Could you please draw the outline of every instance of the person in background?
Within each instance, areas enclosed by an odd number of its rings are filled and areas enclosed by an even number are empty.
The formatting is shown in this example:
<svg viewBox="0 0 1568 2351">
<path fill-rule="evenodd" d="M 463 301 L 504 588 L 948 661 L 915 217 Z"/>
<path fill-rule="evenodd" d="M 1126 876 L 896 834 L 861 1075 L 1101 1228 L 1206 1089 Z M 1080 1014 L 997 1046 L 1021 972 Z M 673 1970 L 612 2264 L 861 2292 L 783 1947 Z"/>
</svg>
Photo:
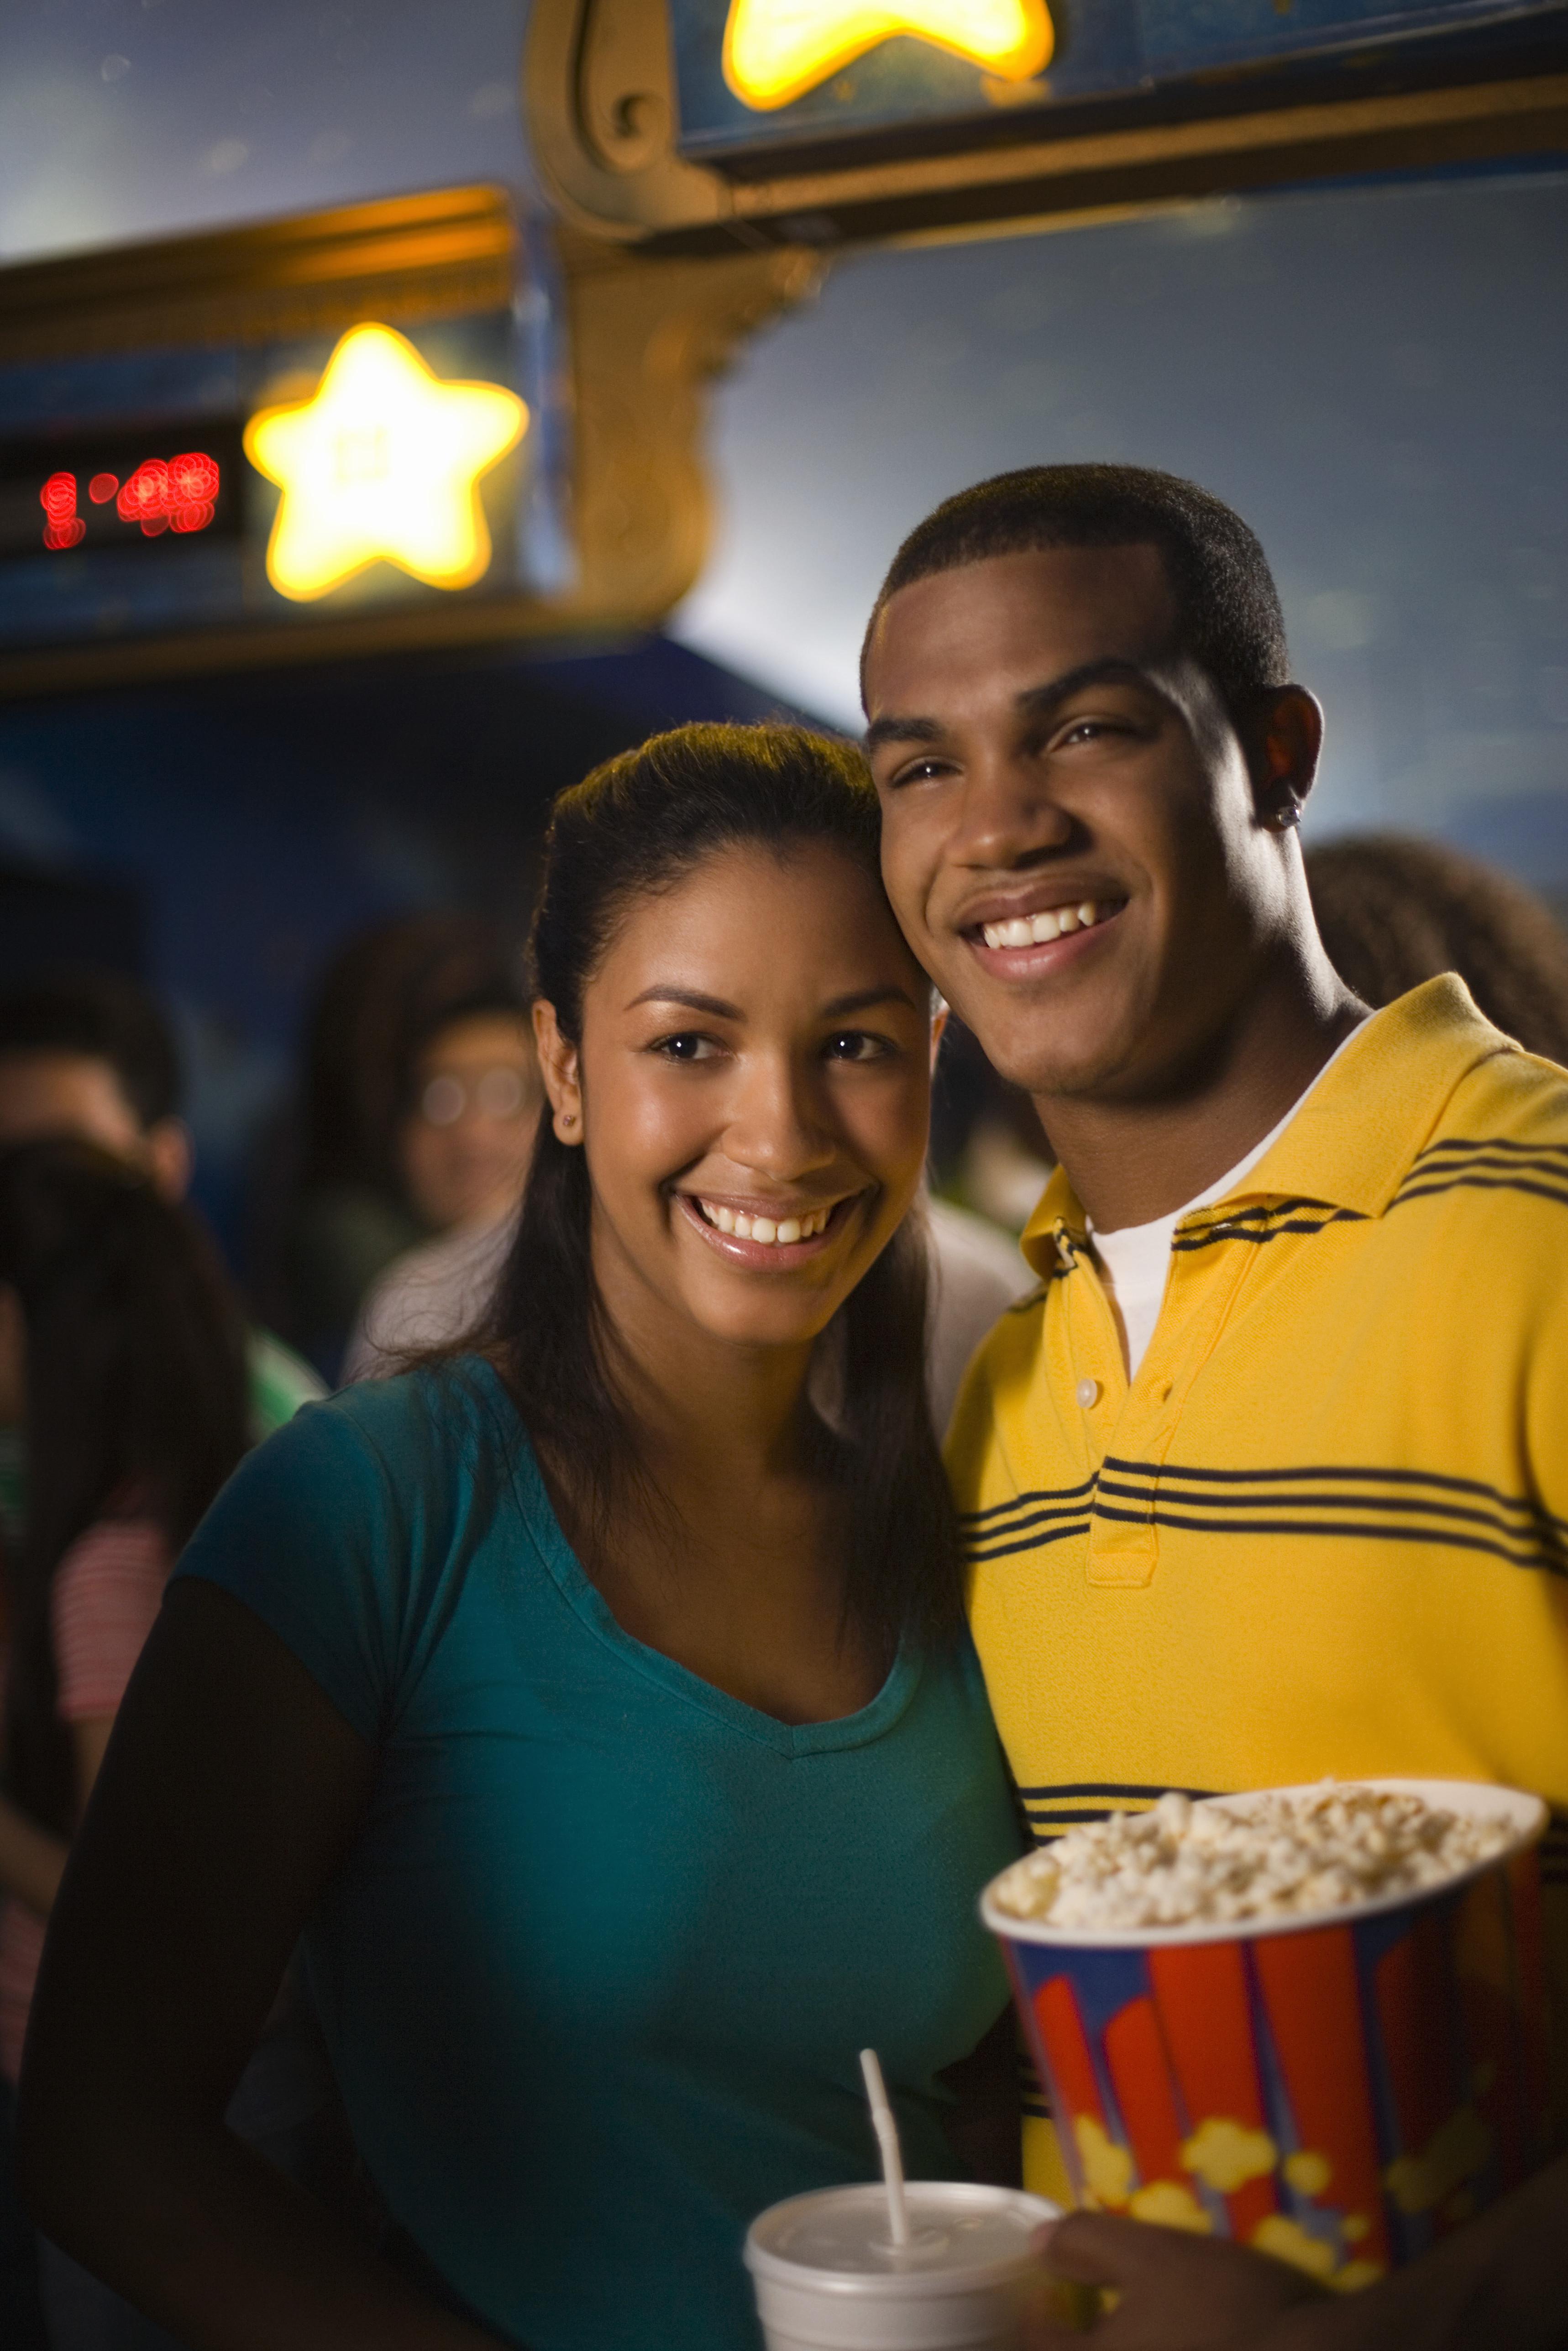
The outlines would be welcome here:
<svg viewBox="0 0 1568 2351">
<path fill-rule="evenodd" d="M 309 1026 L 303 1103 L 304 1142 L 298 1195 L 286 1247 L 288 1328 L 313 1362 L 335 1379 L 372 1284 L 395 1259 L 433 1237 L 460 1231 L 459 1247 L 502 1221 L 517 1199 L 528 1163 L 538 1081 L 516 964 L 491 925 L 474 914 L 446 912 L 402 918 L 354 940 L 328 971 Z"/>
<path fill-rule="evenodd" d="M 1451 971 L 1463 978 L 1479 1012 L 1529 1052 L 1568 1066 L 1568 935 L 1550 907 L 1528 888 L 1484 862 L 1440 843 L 1380 833 L 1340 839 L 1306 850 L 1304 862 L 1313 912 L 1330 962 L 1359 999 L 1376 1009 L 1439 974 Z"/>
<path fill-rule="evenodd" d="M 162 1199 L 183 1203 L 190 1186 L 193 1165 L 191 1134 L 181 1115 L 180 1069 L 174 1042 L 162 1012 L 145 990 L 121 975 L 83 968 L 54 974 L 0 996 L 0 1147 L 37 1138 L 73 1136 L 108 1151 L 146 1175 Z M 318 1374 L 270 1332 L 252 1327 L 246 1336 L 251 1440 L 256 1443 L 287 1421 L 301 1404 L 324 1393 Z M 21 1435 L 0 1413 L 0 1531 L 16 1535 L 21 1524 Z"/>
<path fill-rule="evenodd" d="M 133 1666 L 159 1610 L 172 1560 L 247 1446 L 246 1332 L 214 1252 L 194 1218 L 120 1155 L 72 1141 L 39 1141 L 0 1152 L 0 1415 L 27 1428 L 26 1531 L 5 1561 L 9 1645 L 4 1713 L 5 1792 L 0 1797 L 0 2066 L 7 2101 L 16 2079 L 46 1928 L 69 1849 Z M 39 2288 L 54 2351 L 150 2351 L 168 2339 L 52 2245 L 38 2241 Z"/>
<path fill-rule="evenodd" d="M 438 1235 L 397 1257 L 372 1284 L 360 1309 L 341 1368 L 344 1381 L 384 1374 L 413 1353 L 450 1343 L 482 1311 L 504 1259 L 529 1164 L 543 1092 L 532 1037 L 519 993 L 516 1005 L 476 1006 L 440 1028 L 415 1057 L 409 1091 L 412 1099 L 397 1134 L 397 1153 L 409 1198 Z"/>
</svg>

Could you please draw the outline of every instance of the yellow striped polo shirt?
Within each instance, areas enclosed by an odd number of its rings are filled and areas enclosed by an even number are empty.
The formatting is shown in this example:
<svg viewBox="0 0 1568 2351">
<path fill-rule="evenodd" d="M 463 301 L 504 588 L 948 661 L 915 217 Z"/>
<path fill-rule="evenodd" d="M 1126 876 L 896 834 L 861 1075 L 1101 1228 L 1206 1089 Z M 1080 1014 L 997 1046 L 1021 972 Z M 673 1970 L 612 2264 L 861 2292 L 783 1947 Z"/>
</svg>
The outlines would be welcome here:
<svg viewBox="0 0 1568 2351">
<path fill-rule="evenodd" d="M 1568 1072 L 1527 1055 L 1483 1020 L 1451 975 L 1421 987 L 1366 1021 L 1257 1166 L 1227 1196 L 1180 1220 L 1158 1325 L 1131 1384 L 1080 1205 L 1059 1168 L 1023 1238 L 1042 1287 L 1006 1314 L 970 1369 L 949 1437 L 949 1461 L 971 1560 L 971 1620 L 997 1721 L 1037 1838 L 1176 1788 L 1209 1793 L 1336 1775 L 1417 1774 L 1498 1781 L 1542 1793 L 1555 1813 L 1543 1857 L 1560 2018 L 1568 2006 Z"/>
</svg>

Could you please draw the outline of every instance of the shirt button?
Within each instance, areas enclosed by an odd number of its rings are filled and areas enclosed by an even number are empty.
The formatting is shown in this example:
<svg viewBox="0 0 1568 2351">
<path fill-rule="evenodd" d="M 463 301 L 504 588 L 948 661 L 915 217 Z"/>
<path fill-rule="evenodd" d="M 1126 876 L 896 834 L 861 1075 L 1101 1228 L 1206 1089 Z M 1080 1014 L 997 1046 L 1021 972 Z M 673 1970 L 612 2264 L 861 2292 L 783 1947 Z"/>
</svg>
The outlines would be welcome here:
<svg viewBox="0 0 1568 2351">
<path fill-rule="evenodd" d="M 1086 1410 L 1093 1406 L 1098 1400 L 1101 1391 L 1099 1382 L 1091 1377 L 1085 1377 L 1077 1384 L 1076 1399 L 1081 1407 Z"/>
</svg>

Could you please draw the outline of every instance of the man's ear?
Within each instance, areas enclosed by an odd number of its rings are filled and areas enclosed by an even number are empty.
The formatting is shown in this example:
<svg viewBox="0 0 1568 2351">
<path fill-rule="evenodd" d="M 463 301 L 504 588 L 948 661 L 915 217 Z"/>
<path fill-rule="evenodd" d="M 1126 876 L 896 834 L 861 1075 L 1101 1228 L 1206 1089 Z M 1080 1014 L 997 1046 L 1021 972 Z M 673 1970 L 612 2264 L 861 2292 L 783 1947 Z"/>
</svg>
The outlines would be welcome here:
<svg viewBox="0 0 1568 2351">
<path fill-rule="evenodd" d="M 157 1121 L 146 1130 L 143 1144 L 149 1175 L 155 1191 L 166 1201 L 180 1202 L 188 1192 L 193 1171 L 193 1148 L 190 1131 L 180 1118 L 171 1116 Z"/>
<path fill-rule="evenodd" d="M 570 1145 L 582 1141 L 581 1099 L 578 1048 L 565 1038 L 559 1028 L 554 1006 L 540 998 L 532 1006 L 534 1035 L 545 1091 L 551 1107 L 553 1129 L 559 1140 Z"/>
<path fill-rule="evenodd" d="M 1284 810 L 1288 825 L 1299 812 L 1315 782 L 1323 738 L 1323 711 L 1314 696 L 1306 688 L 1291 684 L 1261 696 L 1255 716 L 1246 731 L 1245 744 L 1259 819 L 1277 826 Z"/>
</svg>

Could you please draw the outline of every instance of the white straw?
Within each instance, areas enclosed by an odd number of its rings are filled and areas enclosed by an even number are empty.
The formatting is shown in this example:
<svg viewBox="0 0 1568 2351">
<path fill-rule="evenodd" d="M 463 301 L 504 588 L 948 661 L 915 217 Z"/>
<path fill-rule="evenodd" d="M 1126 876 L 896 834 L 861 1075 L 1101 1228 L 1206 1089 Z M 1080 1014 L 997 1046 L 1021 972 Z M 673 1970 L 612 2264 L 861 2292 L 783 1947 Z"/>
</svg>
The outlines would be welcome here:
<svg viewBox="0 0 1568 2351">
<path fill-rule="evenodd" d="M 868 2048 L 861 2052 L 860 2060 L 873 2123 L 879 2147 L 888 2202 L 891 2240 L 895 2247 L 906 2246 L 910 2241 L 901 2150 L 896 2122 L 889 2101 L 877 2052 Z"/>
</svg>

